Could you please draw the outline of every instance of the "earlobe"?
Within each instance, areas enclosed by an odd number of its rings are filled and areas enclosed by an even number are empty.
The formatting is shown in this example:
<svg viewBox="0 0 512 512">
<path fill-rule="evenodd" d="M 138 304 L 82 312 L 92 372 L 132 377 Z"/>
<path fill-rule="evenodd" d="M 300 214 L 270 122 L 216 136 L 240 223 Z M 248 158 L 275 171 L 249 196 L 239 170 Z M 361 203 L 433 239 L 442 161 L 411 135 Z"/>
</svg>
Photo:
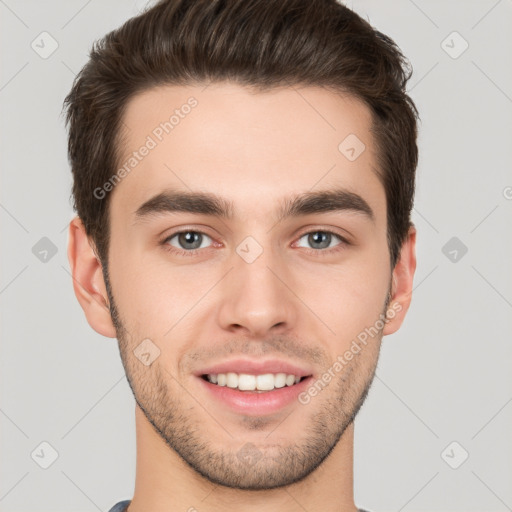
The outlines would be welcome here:
<svg viewBox="0 0 512 512">
<path fill-rule="evenodd" d="M 406 314 L 411 302 L 412 296 L 413 279 L 416 267 L 416 257 L 415 253 L 416 237 L 416 230 L 414 226 L 410 227 L 407 239 L 403 243 L 399 259 L 393 271 L 392 284 L 391 299 L 387 309 L 388 320 L 383 330 L 383 335 L 388 335 L 397 331 L 403 323 Z"/>
<path fill-rule="evenodd" d="M 74 292 L 86 316 L 89 325 L 97 332 L 107 337 L 116 338 L 116 331 L 110 313 L 108 305 L 108 298 L 102 272 L 102 267 L 87 236 L 81 219 L 77 216 L 70 222 L 68 236 L 68 258 L 71 270 Z"/>
</svg>

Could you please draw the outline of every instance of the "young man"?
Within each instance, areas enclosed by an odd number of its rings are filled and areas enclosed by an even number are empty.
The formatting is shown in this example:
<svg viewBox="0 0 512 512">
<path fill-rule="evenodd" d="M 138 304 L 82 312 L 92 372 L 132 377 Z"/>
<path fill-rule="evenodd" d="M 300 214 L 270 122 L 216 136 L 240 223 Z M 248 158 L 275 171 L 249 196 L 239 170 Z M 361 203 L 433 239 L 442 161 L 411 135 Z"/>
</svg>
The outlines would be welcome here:
<svg viewBox="0 0 512 512">
<path fill-rule="evenodd" d="M 136 401 L 137 462 L 134 498 L 118 503 L 111 511 L 290 512 L 300 511 L 357 512 L 353 496 L 353 422 L 372 384 L 382 337 L 398 330 L 409 307 L 415 266 L 415 230 L 411 220 L 417 159 L 415 106 L 404 90 L 408 79 L 406 61 L 394 43 L 336 0 L 163 0 L 97 43 L 66 100 L 75 218 L 70 224 L 68 253 L 75 293 L 93 330 L 118 340 L 121 358 Z"/>
</svg>

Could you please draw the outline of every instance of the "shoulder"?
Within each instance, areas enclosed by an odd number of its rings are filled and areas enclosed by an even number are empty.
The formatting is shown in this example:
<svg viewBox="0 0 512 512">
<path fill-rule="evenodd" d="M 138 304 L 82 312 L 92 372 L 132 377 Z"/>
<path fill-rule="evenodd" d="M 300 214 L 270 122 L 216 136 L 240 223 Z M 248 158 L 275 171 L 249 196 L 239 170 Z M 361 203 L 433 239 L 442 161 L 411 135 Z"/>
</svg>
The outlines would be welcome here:
<svg viewBox="0 0 512 512">
<path fill-rule="evenodd" d="M 120 502 L 119 502 L 112 507 L 109 511 L 110 512 L 125 512 L 126 509 L 131 502 L 131 500 L 125 500 Z"/>
</svg>

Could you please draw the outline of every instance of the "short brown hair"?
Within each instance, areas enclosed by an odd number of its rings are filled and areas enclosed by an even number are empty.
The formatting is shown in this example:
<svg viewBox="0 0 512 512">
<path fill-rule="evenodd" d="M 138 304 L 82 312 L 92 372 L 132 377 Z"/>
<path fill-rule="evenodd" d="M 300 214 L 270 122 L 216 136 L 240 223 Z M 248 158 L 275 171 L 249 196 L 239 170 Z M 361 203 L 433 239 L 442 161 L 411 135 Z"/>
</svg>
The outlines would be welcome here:
<svg viewBox="0 0 512 512">
<path fill-rule="evenodd" d="M 160 85 L 183 85 L 227 80 L 264 90 L 287 85 L 321 86 L 336 92 L 348 93 L 363 101 L 371 109 L 378 162 L 377 173 L 386 193 L 387 215 L 387 237 L 391 263 L 393 269 L 409 230 L 415 187 L 415 174 L 418 158 L 416 121 L 419 113 L 404 88 L 412 73 L 412 67 L 394 42 L 337 0 L 161 0 L 153 6 L 94 43 L 87 63 L 76 77 L 71 90 L 65 99 L 66 123 L 69 128 L 68 155 L 73 175 L 74 208 L 81 219 L 105 271 L 108 264 L 109 230 L 109 195 L 100 201 L 93 193 L 115 174 L 121 151 L 121 121 L 128 101 L 136 94 Z"/>
</svg>

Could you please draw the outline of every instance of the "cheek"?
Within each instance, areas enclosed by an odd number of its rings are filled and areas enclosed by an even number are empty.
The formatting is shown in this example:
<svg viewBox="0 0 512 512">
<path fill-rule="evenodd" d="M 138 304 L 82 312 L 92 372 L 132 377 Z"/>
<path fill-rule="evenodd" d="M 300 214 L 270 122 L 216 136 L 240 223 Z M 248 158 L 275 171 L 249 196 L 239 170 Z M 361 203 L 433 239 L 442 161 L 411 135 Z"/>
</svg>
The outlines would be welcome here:
<svg viewBox="0 0 512 512">
<path fill-rule="evenodd" d="M 176 310 L 182 302 L 178 292 L 181 288 L 181 283 L 174 283 L 159 270 L 153 263 L 142 258 L 129 257 L 117 258 L 110 260 L 115 262 L 110 271 L 112 290 L 119 312 L 129 332 L 138 337 L 161 337 L 172 326 Z"/>
<path fill-rule="evenodd" d="M 382 265 L 371 264 L 365 265 L 360 260 L 359 264 L 352 263 L 344 266 L 324 268 L 321 272 L 309 273 L 305 269 L 297 279 L 302 282 L 303 294 L 298 294 L 304 301 L 335 334 L 339 340 L 349 341 L 363 330 L 375 324 L 383 310 L 388 289 L 390 276 Z"/>
<path fill-rule="evenodd" d="M 162 351 L 170 345 L 177 351 L 180 340 L 185 339 L 184 333 L 209 306 L 213 294 L 205 296 L 210 288 L 217 282 L 225 271 L 222 268 L 190 265 L 174 266 L 162 257 L 157 258 L 153 255 L 141 253 L 137 256 L 125 259 L 124 263 L 113 271 L 112 276 L 113 291 L 117 306 L 129 332 L 137 339 L 151 338 L 157 341 Z"/>
</svg>

